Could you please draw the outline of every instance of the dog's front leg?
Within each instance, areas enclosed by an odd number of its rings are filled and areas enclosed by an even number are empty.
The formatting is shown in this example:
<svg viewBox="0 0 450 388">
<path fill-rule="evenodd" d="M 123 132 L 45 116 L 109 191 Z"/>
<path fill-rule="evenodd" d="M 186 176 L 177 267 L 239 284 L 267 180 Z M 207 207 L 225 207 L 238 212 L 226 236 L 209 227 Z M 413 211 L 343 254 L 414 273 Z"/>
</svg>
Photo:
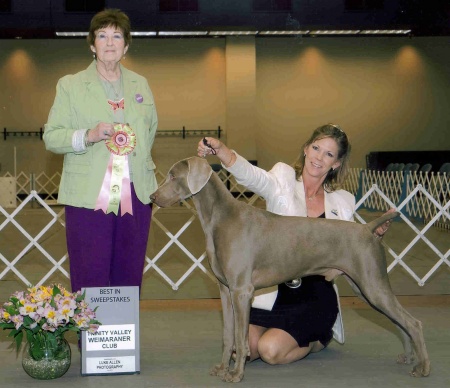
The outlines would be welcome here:
<svg viewBox="0 0 450 388">
<path fill-rule="evenodd" d="M 211 369 L 210 374 L 221 377 L 223 379 L 228 372 L 234 345 L 234 315 L 229 288 L 219 282 L 220 293 L 223 316 L 223 348 L 221 364 L 217 364 Z"/>
<path fill-rule="evenodd" d="M 232 302 L 234 310 L 234 338 L 236 358 L 235 359 L 234 368 L 226 373 L 222 380 L 229 382 L 238 382 L 243 379 L 246 360 L 250 354 L 250 350 L 248 342 L 249 320 L 251 299 L 253 295 L 253 290 L 246 289 L 244 290 L 230 290 Z"/>
</svg>

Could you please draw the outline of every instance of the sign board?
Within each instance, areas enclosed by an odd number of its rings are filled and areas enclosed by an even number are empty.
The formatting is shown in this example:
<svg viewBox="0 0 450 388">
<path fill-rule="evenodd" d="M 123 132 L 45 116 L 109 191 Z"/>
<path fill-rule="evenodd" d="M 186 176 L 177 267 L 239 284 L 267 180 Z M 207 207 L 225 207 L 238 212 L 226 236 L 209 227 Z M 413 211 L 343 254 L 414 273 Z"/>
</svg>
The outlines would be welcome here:
<svg viewBox="0 0 450 388">
<path fill-rule="evenodd" d="M 11 177 L 2 177 L 0 180 L 0 206 L 4 208 L 16 208 L 17 205 L 16 200 L 16 179 Z"/>
<path fill-rule="evenodd" d="M 89 288 L 82 289 L 86 292 L 85 298 L 90 308 L 94 309 L 98 306 L 96 313 L 96 319 L 102 323 L 96 333 L 82 332 L 81 341 L 81 376 L 94 375 L 131 374 L 140 373 L 139 309 L 139 287 L 111 287 Z"/>
</svg>

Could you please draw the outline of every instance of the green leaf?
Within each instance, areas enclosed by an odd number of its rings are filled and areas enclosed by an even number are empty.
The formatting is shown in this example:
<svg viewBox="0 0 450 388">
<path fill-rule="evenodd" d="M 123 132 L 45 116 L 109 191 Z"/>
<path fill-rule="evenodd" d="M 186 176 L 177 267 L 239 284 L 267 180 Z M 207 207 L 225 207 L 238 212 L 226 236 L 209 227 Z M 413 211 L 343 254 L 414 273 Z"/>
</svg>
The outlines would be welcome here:
<svg viewBox="0 0 450 388">
<path fill-rule="evenodd" d="M 27 340 L 28 342 L 32 342 L 34 339 L 33 333 L 32 332 L 27 330 L 26 333 Z"/>
<path fill-rule="evenodd" d="M 14 329 L 13 329 L 8 336 L 9 337 L 15 337 L 20 331 L 21 333 L 21 331 Z"/>
<path fill-rule="evenodd" d="M 28 327 L 33 323 L 36 321 L 34 320 L 28 316 L 25 316 L 23 319 L 23 324 L 27 326 Z"/>
<path fill-rule="evenodd" d="M 3 330 L 8 329 L 12 329 L 16 326 L 12 323 L 1 322 L 0 325 L 0 326 Z"/>
<path fill-rule="evenodd" d="M 16 344 L 16 351 L 18 352 L 23 339 L 23 331 L 21 331 L 14 337 Z"/>
<path fill-rule="evenodd" d="M 53 290 L 53 296 L 60 295 L 61 293 L 61 291 L 57 285 L 54 285 Z"/>
</svg>

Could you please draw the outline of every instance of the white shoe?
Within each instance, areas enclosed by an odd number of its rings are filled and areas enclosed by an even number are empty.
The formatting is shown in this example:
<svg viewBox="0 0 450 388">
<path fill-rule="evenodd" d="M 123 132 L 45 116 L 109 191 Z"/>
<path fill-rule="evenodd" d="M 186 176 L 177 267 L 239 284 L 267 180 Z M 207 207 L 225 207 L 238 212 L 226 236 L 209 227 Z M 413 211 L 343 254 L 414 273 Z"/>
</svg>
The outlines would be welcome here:
<svg viewBox="0 0 450 388">
<path fill-rule="evenodd" d="M 332 329 L 333 333 L 333 337 L 338 343 L 343 344 L 344 344 L 345 340 L 344 330 L 342 316 L 339 296 L 338 289 L 337 285 L 333 282 L 333 287 L 335 291 L 337 296 L 338 306 L 338 313 L 337 318 Z"/>
</svg>

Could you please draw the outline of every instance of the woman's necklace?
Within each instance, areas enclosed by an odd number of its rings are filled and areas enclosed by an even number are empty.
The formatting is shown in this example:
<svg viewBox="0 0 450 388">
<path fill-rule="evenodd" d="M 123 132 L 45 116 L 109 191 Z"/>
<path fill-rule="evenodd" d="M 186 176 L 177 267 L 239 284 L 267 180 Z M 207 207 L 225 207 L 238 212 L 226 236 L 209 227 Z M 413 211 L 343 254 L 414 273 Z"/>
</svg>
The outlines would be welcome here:
<svg viewBox="0 0 450 388">
<path fill-rule="evenodd" d="M 315 194 L 311 196 L 307 196 L 307 198 L 309 201 L 313 201 L 317 196 L 319 194 L 320 188 Z"/>
<path fill-rule="evenodd" d="M 117 91 L 116 89 L 111 81 L 99 71 L 98 67 L 97 70 L 97 71 L 100 76 L 109 83 L 109 84 L 114 92 L 116 99 L 118 99 L 121 91 L 121 80 L 122 74 L 120 70 L 120 75 L 118 80 L 119 82 L 119 88 Z"/>
</svg>

